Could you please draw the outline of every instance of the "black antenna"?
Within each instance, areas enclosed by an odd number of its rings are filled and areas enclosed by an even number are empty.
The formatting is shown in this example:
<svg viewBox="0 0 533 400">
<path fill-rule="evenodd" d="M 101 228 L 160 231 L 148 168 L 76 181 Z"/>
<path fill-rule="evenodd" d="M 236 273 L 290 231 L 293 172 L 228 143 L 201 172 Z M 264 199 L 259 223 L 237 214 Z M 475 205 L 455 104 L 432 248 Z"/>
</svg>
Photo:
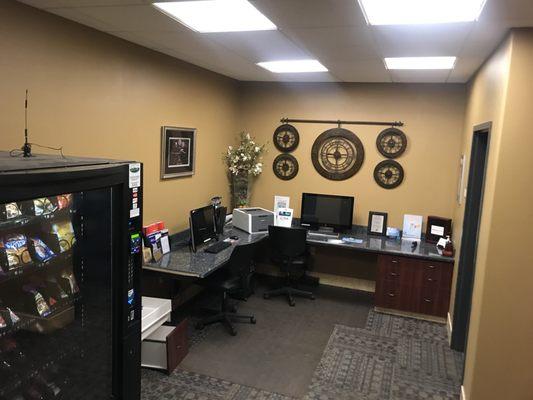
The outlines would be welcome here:
<svg viewBox="0 0 533 400">
<path fill-rule="evenodd" d="M 24 130 L 25 142 L 23 146 L 22 145 L 23 157 L 30 157 L 32 156 L 31 151 L 31 145 L 28 141 L 28 130 L 27 121 L 28 101 L 28 91 L 26 88 L 25 105 L 25 128 Z"/>
</svg>

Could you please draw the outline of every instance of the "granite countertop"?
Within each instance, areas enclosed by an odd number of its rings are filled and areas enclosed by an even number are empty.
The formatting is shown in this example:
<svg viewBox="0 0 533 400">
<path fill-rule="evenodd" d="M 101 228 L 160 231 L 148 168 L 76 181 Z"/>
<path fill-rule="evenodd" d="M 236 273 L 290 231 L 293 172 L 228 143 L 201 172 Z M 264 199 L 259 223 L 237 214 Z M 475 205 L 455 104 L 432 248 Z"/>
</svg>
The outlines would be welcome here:
<svg viewBox="0 0 533 400">
<path fill-rule="evenodd" d="M 213 272 L 228 261 L 235 245 L 243 243 L 249 243 L 261 241 L 267 237 L 267 233 L 256 234 L 252 235 L 231 226 L 227 226 L 224 231 L 222 240 L 234 236 L 238 236 L 239 240 L 231 246 L 216 254 L 207 253 L 203 250 L 208 246 L 200 246 L 195 253 L 191 251 L 188 245 L 183 244 L 175 246 L 171 252 L 162 256 L 162 258 L 157 262 L 145 264 L 142 268 L 146 269 L 178 275 L 202 278 Z"/>
<path fill-rule="evenodd" d="M 229 259 L 234 247 L 240 243 L 249 243 L 262 241 L 268 237 L 268 233 L 250 234 L 227 224 L 222 240 L 236 235 L 240 239 L 230 247 L 216 254 L 207 253 L 203 251 L 206 246 L 201 246 L 196 253 L 192 252 L 185 243 L 173 243 L 173 249 L 170 253 L 165 255 L 157 262 L 145 264 L 142 268 L 172 274 L 202 278 L 208 275 L 226 263 Z M 417 241 L 417 246 L 413 249 L 412 245 L 413 239 L 393 239 L 377 236 L 369 236 L 366 231 L 366 227 L 356 226 L 351 232 L 340 234 L 338 238 L 319 236 L 308 236 L 307 242 L 312 245 L 329 246 L 350 249 L 358 251 L 402 256 L 453 263 L 455 258 L 442 256 L 437 249 L 435 244 L 431 244 L 424 241 Z M 356 240 L 350 243 L 350 239 Z"/>
<path fill-rule="evenodd" d="M 338 247 L 357 250 L 374 253 L 389 254 L 445 262 L 454 262 L 454 257 L 446 257 L 440 254 L 435 244 L 428 243 L 422 240 L 416 240 L 417 244 L 415 248 L 412 247 L 413 239 L 390 239 L 384 236 L 378 236 L 368 235 L 366 231 L 366 227 L 356 227 L 354 231 L 344 234 L 340 234 L 338 239 L 324 237 L 308 236 L 307 242 L 311 244 Z M 358 242 L 349 242 L 350 239 L 354 239 Z M 347 241 L 341 239 L 348 239 Z"/>
</svg>

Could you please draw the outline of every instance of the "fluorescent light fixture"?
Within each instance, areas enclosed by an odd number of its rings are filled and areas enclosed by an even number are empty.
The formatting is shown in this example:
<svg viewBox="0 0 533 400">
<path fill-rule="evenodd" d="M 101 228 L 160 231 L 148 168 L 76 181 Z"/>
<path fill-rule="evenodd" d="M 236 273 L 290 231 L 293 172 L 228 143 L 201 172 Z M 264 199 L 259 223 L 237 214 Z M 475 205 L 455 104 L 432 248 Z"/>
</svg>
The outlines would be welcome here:
<svg viewBox="0 0 533 400">
<path fill-rule="evenodd" d="M 329 70 L 322 65 L 319 61 L 311 59 L 307 59 L 303 60 L 290 60 L 276 61 L 260 62 L 256 64 L 274 73 L 296 73 L 319 72 L 326 72 Z"/>
<path fill-rule="evenodd" d="M 226 32 L 251 31 L 274 30 L 278 29 L 273 23 L 246 0 L 201 0 L 195 1 L 157 2 L 152 4 L 157 8 L 166 14 L 192 29 L 201 33 Z"/>
<path fill-rule="evenodd" d="M 368 25 L 392 25 L 415 24 L 431 24 L 461 22 L 473 21 L 477 20 L 485 4 L 486 0 L 358 0 L 367 21 Z"/>
<path fill-rule="evenodd" d="M 384 60 L 387 69 L 391 70 L 395 69 L 412 70 L 424 70 L 453 69 L 456 61 L 456 57 L 397 57 L 395 58 L 385 58 Z"/>
</svg>

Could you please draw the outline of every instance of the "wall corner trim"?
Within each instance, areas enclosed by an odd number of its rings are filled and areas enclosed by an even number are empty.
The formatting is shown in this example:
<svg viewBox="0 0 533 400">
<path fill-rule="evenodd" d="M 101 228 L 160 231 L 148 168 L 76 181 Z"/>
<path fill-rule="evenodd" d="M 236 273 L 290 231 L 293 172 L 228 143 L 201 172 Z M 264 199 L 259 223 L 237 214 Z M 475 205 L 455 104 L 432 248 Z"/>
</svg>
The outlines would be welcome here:
<svg viewBox="0 0 533 400">
<path fill-rule="evenodd" d="M 460 400 L 466 400 L 466 396 L 464 387 L 462 384 L 461 387 Z"/>
<path fill-rule="evenodd" d="M 452 331 L 453 331 L 452 319 L 450 314 L 448 311 L 447 318 L 447 323 L 446 325 L 447 329 L 448 341 L 451 346 Z"/>
</svg>

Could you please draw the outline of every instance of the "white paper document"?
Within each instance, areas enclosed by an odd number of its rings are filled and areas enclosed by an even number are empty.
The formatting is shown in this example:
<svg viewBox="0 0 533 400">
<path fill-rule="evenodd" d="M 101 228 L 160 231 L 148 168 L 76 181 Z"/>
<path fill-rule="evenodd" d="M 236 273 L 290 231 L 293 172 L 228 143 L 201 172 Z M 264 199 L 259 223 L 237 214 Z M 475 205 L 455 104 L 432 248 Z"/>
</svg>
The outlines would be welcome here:
<svg viewBox="0 0 533 400">
<path fill-rule="evenodd" d="M 422 216 L 405 214 L 404 216 L 403 233 L 402 238 L 420 239 L 421 237 L 422 226 L 423 218 Z"/>
<path fill-rule="evenodd" d="M 277 226 L 288 227 L 292 227 L 293 209 L 287 208 L 279 208 L 276 213 L 275 218 L 276 216 L 276 220 L 275 225 Z"/>
</svg>

